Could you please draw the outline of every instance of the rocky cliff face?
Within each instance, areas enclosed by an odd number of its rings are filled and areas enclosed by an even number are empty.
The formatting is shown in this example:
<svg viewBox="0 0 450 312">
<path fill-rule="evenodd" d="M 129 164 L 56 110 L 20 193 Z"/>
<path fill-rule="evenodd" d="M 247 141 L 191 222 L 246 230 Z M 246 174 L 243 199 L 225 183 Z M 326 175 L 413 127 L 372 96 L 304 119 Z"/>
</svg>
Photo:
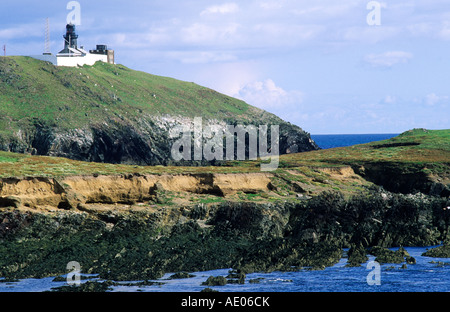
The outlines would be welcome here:
<svg viewBox="0 0 450 312">
<path fill-rule="evenodd" d="M 9 139 L 3 139 L 0 145 L 1 150 L 19 153 L 30 153 L 36 155 L 63 157 L 76 160 L 100 162 L 118 164 L 153 165 L 198 165 L 211 163 L 202 158 L 202 161 L 177 161 L 172 158 L 171 151 L 175 139 L 170 137 L 169 133 L 171 129 L 186 122 L 187 118 L 182 116 L 160 118 L 160 117 L 147 115 L 133 121 L 127 120 L 109 120 L 101 124 L 88 125 L 78 129 L 63 129 L 47 126 L 38 126 L 27 131 L 21 131 L 21 134 Z M 286 122 L 279 122 L 279 154 L 285 154 L 315 150 L 319 148 L 309 135 L 299 128 Z M 216 124 L 225 130 L 227 126 L 224 121 L 210 120 L 204 120 L 206 125 Z M 223 145 L 223 157 L 218 159 L 219 161 L 225 159 L 226 151 L 226 141 Z M 245 150 L 248 158 L 248 143 Z"/>
<path fill-rule="evenodd" d="M 363 166 L 353 166 L 356 173 L 365 178 L 365 179 L 383 187 L 387 190 L 393 192 L 406 194 L 418 192 L 426 194 L 447 197 L 450 195 L 450 185 L 447 173 L 440 176 L 427 173 L 422 170 L 423 167 L 419 165 L 411 165 L 407 166 L 407 170 L 400 164 L 386 162 L 382 162 L 372 164 L 368 163 Z"/>
</svg>

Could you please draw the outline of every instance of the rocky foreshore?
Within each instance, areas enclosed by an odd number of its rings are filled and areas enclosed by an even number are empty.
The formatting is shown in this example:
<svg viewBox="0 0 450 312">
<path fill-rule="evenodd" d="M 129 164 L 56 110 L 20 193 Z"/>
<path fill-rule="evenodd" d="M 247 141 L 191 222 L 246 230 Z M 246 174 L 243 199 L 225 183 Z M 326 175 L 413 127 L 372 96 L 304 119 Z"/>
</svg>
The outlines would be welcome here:
<svg viewBox="0 0 450 312">
<path fill-rule="evenodd" d="M 338 262 L 343 255 L 343 248 L 349 248 L 349 263 L 357 265 L 365 260 L 367 254 L 373 254 L 388 263 L 391 255 L 383 251 L 386 247 L 405 246 L 429 246 L 443 243 L 439 257 L 448 249 L 450 238 L 449 228 L 450 222 L 449 200 L 445 198 L 420 194 L 410 195 L 396 194 L 375 188 L 371 192 L 345 198 L 341 193 L 328 191 L 309 199 L 301 200 L 281 200 L 276 202 L 228 201 L 192 204 L 183 206 L 177 205 L 159 206 L 156 197 L 145 203 L 126 209 L 92 209 L 83 211 L 76 209 L 45 211 L 4 208 L 0 214 L 0 252 L 3 256 L 0 260 L 0 276 L 8 280 L 62 275 L 67 273 L 66 264 L 72 260 L 80 263 L 82 273 L 98 274 L 102 279 L 120 281 L 157 279 L 169 272 L 190 272 L 232 267 L 242 273 L 297 270 L 305 267 L 322 269 Z M 403 254 L 394 261 L 413 261 Z"/>
</svg>

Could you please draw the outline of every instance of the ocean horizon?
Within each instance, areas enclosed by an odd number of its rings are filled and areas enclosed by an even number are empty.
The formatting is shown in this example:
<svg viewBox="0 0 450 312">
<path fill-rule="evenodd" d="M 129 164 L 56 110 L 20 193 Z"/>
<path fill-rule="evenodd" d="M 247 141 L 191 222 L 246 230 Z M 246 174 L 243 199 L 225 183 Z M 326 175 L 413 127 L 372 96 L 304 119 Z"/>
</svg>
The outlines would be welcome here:
<svg viewBox="0 0 450 312">
<path fill-rule="evenodd" d="M 311 137 L 316 143 L 320 148 L 325 149 L 349 146 L 368 143 L 378 141 L 389 139 L 400 134 L 398 133 L 385 133 L 381 134 L 317 134 L 315 135 L 311 134 Z"/>
</svg>

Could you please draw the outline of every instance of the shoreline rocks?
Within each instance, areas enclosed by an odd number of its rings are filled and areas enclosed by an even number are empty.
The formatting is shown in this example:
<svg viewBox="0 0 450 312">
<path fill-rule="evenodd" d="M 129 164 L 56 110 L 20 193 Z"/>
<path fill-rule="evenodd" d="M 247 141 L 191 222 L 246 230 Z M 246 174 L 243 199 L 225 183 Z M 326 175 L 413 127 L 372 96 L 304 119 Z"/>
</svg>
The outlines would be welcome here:
<svg viewBox="0 0 450 312">
<path fill-rule="evenodd" d="M 347 198 L 338 193 L 325 193 L 306 201 L 266 202 L 222 202 L 203 205 L 202 213 L 191 207 L 180 207 L 173 205 L 157 209 L 148 207 L 137 210 L 96 211 L 57 210 L 52 212 L 11 210 L 0 212 L 0 275 L 10 279 L 64 275 L 68 261 L 77 261 L 81 264 L 83 273 L 98 274 L 101 278 L 119 281 L 160 279 L 166 272 L 193 272 L 224 268 L 232 268 L 237 271 L 228 279 L 239 283 L 243 275 L 251 272 L 294 271 L 307 267 L 321 269 L 335 264 L 342 258 L 343 248 L 348 248 L 349 266 L 364 262 L 368 253 L 374 254 L 379 262 L 388 263 L 406 262 L 411 265 L 415 260 L 402 250 L 391 251 L 386 248 L 398 246 L 433 245 L 448 237 L 450 221 L 448 214 L 442 214 L 442 207 L 449 206 L 445 198 L 416 196 L 412 199 L 408 195 L 394 194 L 387 199 L 379 193 L 374 193 Z M 433 252 L 448 251 L 447 245 Z M 374 217 L 381 222 L 374 222 Z"/>
</svg>

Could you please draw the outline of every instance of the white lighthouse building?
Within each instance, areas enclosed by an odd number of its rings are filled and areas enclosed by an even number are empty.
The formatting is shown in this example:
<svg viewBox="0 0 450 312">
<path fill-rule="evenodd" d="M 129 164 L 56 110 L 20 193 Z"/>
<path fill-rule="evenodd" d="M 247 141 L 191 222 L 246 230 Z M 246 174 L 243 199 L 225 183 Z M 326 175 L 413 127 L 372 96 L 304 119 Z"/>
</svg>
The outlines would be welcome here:
<svg viewBox="0 0 450 312">
<path fill-rule="evenodd" d="M 75 30 L 75 25 L 71 24 L 66 24 L 66 34 L 63 36 L 64 40 L 64 49 L 59 52 L 58 54 L 54 55 L 50 53 L 45 53 L 41 55 L 33 55 L 32 57 L 40 60 L 47 61 L 57 66 L 66 66 L 73 67 L 87 65 L 93 65 L 98 61 L 114 64 L 114 50 L 108 50 L 106 45 L 97 45 L 95 50 L 86 51 L 83 47 L 78 47 L 78 36 Z"/>
</svg>

